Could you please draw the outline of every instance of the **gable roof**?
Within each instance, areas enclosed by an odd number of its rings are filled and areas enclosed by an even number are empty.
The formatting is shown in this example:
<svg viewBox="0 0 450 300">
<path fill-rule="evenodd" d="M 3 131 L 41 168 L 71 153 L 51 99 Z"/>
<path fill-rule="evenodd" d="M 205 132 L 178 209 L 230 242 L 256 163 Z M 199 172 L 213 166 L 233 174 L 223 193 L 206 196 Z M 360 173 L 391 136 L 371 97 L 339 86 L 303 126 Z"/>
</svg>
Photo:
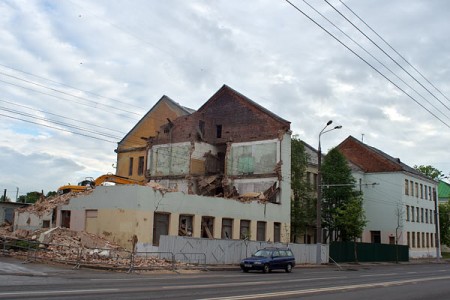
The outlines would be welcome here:
<svg viewBox="0 0 450 300">
<path fill-rule="evenodd" d="M 120 142 L 118 142 L 119 145 L 125 141 L 137 127 L 139 127 L 143 122 L 161 103 L 165 102 L 169 105 L 174 106 L 179 109 L 186 115 L 192 114 L 195 110 L 182 106 L 164 94 L 149 111 L 140 119 L 126 135 L 122 138 Z"/>
<path fill-rule="evenodd" d="M 244 101 L 251 106 L 257 109 L 266 114 L 278 122 L 281 123 L 289 128 L 291 123 L 277 115 L 255 102 L 244 95 L 233 89 L 225 84 L 221 88 L 202 105 L 198 110 L 199 111 L 205 110 L 206 108 L 220 98 L 220 96 L 227 93 L 233 96 L 242 101 Z"/>
<path fill-rule="evenodd" d="M 420 172 L 400 161 L 400 158 L 395 158 L 378 149 L 363 143 L 352 136 L 351 135 L 337 146 L 340 152 L 352 163 L 359 167 L 362 171 L 367 173 L 386 172 L 407 172 L 426 179 L 433 180 Z"/>
</svg>

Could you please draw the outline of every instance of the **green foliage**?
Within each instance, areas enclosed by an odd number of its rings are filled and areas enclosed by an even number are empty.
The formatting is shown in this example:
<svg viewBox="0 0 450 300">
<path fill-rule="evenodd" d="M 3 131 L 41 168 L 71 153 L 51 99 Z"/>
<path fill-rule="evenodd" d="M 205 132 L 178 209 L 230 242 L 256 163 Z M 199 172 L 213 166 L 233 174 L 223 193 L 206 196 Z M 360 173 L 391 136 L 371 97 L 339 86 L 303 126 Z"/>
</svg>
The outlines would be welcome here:
<svg viewBox="0 0 450 300">
<path fill-rule="evenodd" d="M 296 241 L 302 233 L 305 233 L 307 229 L 311 227 L 315 219 L 315 202 L 311 194 L 311 188 L 306 181 L 305 177 L 308 158 L 304 148 L 304 145 L 298 137 L 293 136 L 291 143 L 291 187 L 292 191 L 291 212 L 291 241 Z"/>
<path fill-rule="evenodd" d="M 11 202 L 11 200 L 7 195 L 5 200 L 5 196 L 3 195 L 1 195 L 0 200 L 0 202 Z"/>
<path fill-rule="evenodd" d="M 321 168 L 322 178 L 322 219 L 323 217 L 322 227 L 326 229 L 331 240 L 350 241 L 360 236 L 366 224 L 362 203 L 361 193 L 355 190 L 355 180 L 344 156 L 339 152 L 337 148 L 332 148 L 325 157 Z"/>
<path fill-rule="evenodd" d="M 58 195 L 57 194 L 57 192 L 55 191 L 50 191 L 46 194 L 46 198 L 54 196 Z"/>
<path fill-rule="evenodd" d="M 445 245 L 450 246 L 450 202 L 446 202 L 444 203 L 440 203 L 439 206 L 439 216 L 440 236 L 441 244 Z"/>
<path fill-rule="evenodd" d="M 414 169 L 415 169 L 423 174 L 428 177 L 432 178 L 433 180 L 442 179 L 444 176 L 443 172 L 437 169 L 430 165 L 424 166 L 426 165 L 419 165 L 421 166 L 414 165 Z"/>
<path fill-rule="evenodd" d="M 42 194 L 40 192 L 34 191 L 32 192 L 30 192 L 25 195 L 23 195 L 19 196 L 18 201 L 18 202 L 25 203 L 33 203 L 37 202 L 40 198 Z"/>
</svg>

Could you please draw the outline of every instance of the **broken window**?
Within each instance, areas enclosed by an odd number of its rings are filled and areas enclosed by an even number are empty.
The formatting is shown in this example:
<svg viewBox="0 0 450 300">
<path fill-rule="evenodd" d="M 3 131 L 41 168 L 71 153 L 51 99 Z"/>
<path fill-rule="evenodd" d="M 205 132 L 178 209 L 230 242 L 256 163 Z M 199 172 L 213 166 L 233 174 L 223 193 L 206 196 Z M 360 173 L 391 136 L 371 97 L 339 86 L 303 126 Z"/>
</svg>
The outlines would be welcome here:
<svg viewBox="0 0 450 300">
<path fill-rule="evenodd" d="M 205 132 L 205 121 L 201 120 L 199 120 L 197 132 L 197 136 L 200 141 L 204 140 Z"/>
<path fill-rule="evenodd" d="M 258 221 L 257 224 L 257 235 L 256 237 L 257 241 L 265 241 L 266 233 L 266 222 Z"/>
<path fill-rule="evenodd" d="M 134 161 L 133 157 L 130 157 L 129 160 L 129 170 L 128 175 L 131 176 L 132 176 L 133 172 L 133 159 Z"/>
<path fill-rule="evenodd" d="M 371 235 L 371 243 L 381 243 L 381 232 L 379 231 L 370 231 Z"/>
<path fill-rule="evenodd" d="M 274 225 L 274 242 L 280 242 L 281 240 L 281 223 L 275 222 Z"/>
<path fill-rule="evenodd" d="M 241 220 L 240 223 L 240 239 L 244 239 L 249 240 L 250 238 L 250 220 Z"/>
<path fill-rule="evenodd" d="M 70 228 L 70 225 L 71 211 L 67 210 L 61 210 L 61 227 L 64 228 Z"/>
<path fill-rule="evenodd" d="M 138 165 L 138 175 L 141 176 L 143 175 L 144 171 L 144 156 L 140 156 L 139 158 Z"/>
<path fill-rule="evenodd" d="M 170 214 L 168 213 L 155 213 L 154 215 L 153 230 L 153 245 L 155 246 L 159 246 L 160 236 L 163 235 L 168 235 L 169 230 L 169 226 Z"/>
<path fill-rule="evenodd" d="M 204 216 L 206 217 L 202 217 L 201 230 L 201 237 L 204 238 L 214 238 L 214 217 L 208 217 Z"/>
<path fill-rule="evenodd" d="M 233 219 L 224 218 L 223 220 L 222 218 L 222 227 L 221 238 L 224 239 L 230 239 L 232 238 L 233 226 Z"/>
<path fill-rule="evenodd" d="M 50 220 L 43 220 L 42 228 L 49 228 L 50 226 Z"/>
<path fill-rule="evenodd" d="M 193 216 L 191 215 L 180 215 L 179 220 L 179 228 L 178 235 L 181 236 L 192 236 L 193 229 Z"/>
</svg>

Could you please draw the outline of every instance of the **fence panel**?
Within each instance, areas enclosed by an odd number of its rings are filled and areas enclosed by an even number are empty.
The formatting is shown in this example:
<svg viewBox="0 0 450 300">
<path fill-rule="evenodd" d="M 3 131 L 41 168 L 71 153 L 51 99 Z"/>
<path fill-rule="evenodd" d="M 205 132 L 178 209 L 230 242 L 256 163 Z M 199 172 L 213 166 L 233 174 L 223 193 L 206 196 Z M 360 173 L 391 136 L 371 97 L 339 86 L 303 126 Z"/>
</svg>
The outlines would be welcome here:
<svg viewBox="0 0 450 300">
<path fill-rule="evenodd" d="M 404 245 L 381 244 L 371 243 L 356 243 L 357 258 L 359 262 L 386 262 L 405 261 L 409 261 L 409 247 Z M 352 242 L 334 242 L 330 244 L 330 257 L 337 262 L 355 262 L 355 244 Z"/>
</svg>

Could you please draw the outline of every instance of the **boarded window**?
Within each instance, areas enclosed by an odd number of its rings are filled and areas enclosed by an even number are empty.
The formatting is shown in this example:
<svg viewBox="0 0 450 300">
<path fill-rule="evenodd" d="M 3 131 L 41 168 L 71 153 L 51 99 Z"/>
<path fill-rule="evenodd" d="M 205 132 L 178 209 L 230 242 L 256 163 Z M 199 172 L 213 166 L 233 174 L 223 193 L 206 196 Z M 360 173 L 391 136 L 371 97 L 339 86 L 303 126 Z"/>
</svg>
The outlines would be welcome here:
<svg viewBox="0 0 450 300">
<path fill-rule="evenodd" d="M 131 157 L 129 159 L 129 165 L 128 176 L 132 176 L 133 172 L 133 163 L 134 159 L 135 158 Z"/>
<path fill-rule="evenodd" d="M 141 176 L 143 175 L 144 171 L 144 156 L 140 156 L 139 158 L 138 165 L 138 175 Z"/>
<path fill-rule="evenodd" d="M 191 215 L 180 215 L 179 222 L 179 228 L 178 235 L 181 236 L 192 236 L 193 228 L 193 216 Z"/>
<path fill-rule="evenodd" d="M 274 242 L 280 242 L 281 240 L 281 223 L 275 222 L 274 225 Z"/>
<path fill-rule="evenodd" d="M 206 217 L 202 217 L 201 230 L 201 237 L 204 238 L 214 238 L 214 217 L 208 217 L 204 216 Z"/>
<path fill-rule="evenodd" d="M 64 228 L 70 228 L 70 225 L 71 211 L 67 210 L 61 210 L 61 227 Z"/>
<path fill-rule="evenodd" d="M 155 213 L 154 215 L 153 230 L 153 245 L 155 246 L 159 246 L 160 236 L 163 235 L 168 235 L 169 229 L 170 214 L 166 213 Z"/>
<path fill-rule="evenodd" d="M 241 220 L 240 223 L 240 239 L 250 239 L 250 221 L 248 220 Z"/>
<path fill-rule="evenodd" d="M 86 210 L 85 213 L 85 231 L 90 233 L 97 234 L 98 232 L 97 222 L 98 210 Z"/>
<path fill-rule="evenodd" d="M 266 222 L 258 221 L 257 224 L 257 241 L 265 241 L 266 239 Z"/>
<path fill-rule="evenodd" d="M 389 239 L 389 244 L 393 245 L 394 243 L 395 245 L 395 237 L 394 236 L 390 236 Z"/>
<path fill-rule="evenodd" d="M 233 219 L 224 218 L 223 220 L 222 218 L 222 227 L 221 238 L 224 239 L 230 239 L 232 238 L 233 226 Z"/>
</svg>

